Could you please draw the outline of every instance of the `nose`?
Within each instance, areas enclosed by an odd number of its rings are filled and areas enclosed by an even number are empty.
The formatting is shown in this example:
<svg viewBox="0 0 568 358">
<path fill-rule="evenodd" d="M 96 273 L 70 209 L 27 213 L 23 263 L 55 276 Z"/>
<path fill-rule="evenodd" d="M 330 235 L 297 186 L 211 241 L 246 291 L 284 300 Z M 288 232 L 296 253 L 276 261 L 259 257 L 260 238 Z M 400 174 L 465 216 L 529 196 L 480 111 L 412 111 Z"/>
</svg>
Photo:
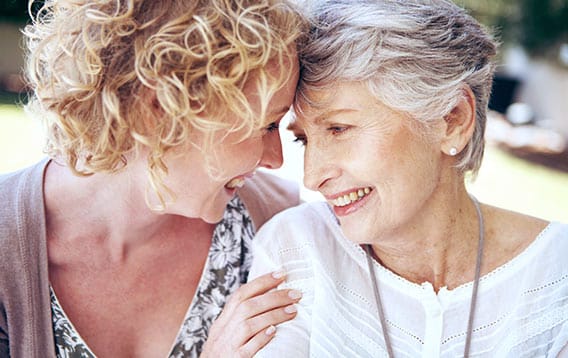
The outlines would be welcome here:
<svg viewBox="0 0 568 358">
<path fill-rule="evenodd" d="M 318 146 L 312 142 L 306 145 L 304 155 L 304 186 L 309 189 L 315 191 L 319 191 L 329 180 L 339 176 L 339 168 L 334 164 L 333 157 L 329 150 L 325 150 L 325 147 Z"/>
<path fill-rule="evenodd" d="M 275 133 L 263 136 L 263 153 L 259 165 L 266 168 L 271 169 L 277 169 L 281 167 L 283 163 L 283 159 L 282 146 L 279 132 L 275 132 Z"/>
</svg>

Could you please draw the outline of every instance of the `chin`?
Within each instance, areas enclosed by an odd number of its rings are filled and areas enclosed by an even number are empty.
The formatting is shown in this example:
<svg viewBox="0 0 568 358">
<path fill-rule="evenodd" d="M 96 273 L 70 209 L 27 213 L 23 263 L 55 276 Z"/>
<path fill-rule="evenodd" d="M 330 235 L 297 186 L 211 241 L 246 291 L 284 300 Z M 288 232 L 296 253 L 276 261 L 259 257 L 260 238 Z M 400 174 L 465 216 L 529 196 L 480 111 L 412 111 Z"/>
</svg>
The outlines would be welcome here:
<svg viewBox="0 0 568 358">
<path fill-rule="evenodd" d="M 212 213 L 204 215 L 201 216 L 201 219 L 207 223 L 212 224 L 216 224 L 220 222 L 223 218 L 225 210 L 224 211 L 225 208 L 219 212 L 217 213 Z"/>
<path fill-rule="evenodd" d="M 201 211 L 189 210 L 181 210 L 171 211 L 168 213 L 192 219 L 200 220 L 209 224 L 216 224 L 222 220 L 224 215 L 225 210 L 225 206 L 221 207 L 223 208 L 215 209 L 210 208 L 206 211 L 202 210 Z"/>
</svg>

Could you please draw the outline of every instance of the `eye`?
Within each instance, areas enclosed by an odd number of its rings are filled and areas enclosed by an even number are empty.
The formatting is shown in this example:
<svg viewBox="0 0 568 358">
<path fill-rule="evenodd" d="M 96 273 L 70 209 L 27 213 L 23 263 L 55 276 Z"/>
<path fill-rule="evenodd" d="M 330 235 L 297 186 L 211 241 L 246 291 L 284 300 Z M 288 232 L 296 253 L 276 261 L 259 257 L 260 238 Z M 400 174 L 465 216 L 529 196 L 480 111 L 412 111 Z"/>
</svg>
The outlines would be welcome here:
<svg viewBox="0 0 568 358">
<path fill-rule="evenodd" d="M 337 135 L 342 133 L 349 129 L 348 128 L 347 126 L 331 126 L 326 129 L 334 135 Z"/>
<path fill-rule="evenodd" d="M 273 122 L 269 124 L 265 129 L 267 133 L 271 133 L 279 130 L 279 122 Z"/>
<path fill-rule="evenodd" d="M 297 143 L 301 145 L 302 146 L 306 146 L 307 142 L 307 139 L 305 135 L 296 135 L 294 140 L 292 141 L 295 143 Z"/>
</svg>

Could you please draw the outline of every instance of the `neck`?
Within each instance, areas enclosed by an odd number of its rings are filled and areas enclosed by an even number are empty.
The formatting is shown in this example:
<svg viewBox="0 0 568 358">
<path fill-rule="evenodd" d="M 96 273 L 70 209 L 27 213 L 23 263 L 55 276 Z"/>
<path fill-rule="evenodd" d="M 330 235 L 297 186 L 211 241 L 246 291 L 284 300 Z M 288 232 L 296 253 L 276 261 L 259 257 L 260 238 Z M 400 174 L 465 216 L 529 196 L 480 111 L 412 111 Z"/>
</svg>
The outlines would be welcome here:
<svg viewBox="0 0 568 358">
<path fill-rule="evenodd" d="M 419 284 L 426 282 L 431 283 L 437 293 L 442 286 L 451 289 L 474 280 L 479 237 L 477 213 L 474 204 L 464 188 L 451 197 L 434 199 L 427 203 L 421 212 L 425 214 L 418 218 L 411 224 L 405 225 L 408 229 L 393 231 L 376 240 L 372 245 L 375 257 L 381 264 L 400 276 L 412 282 Z"/>
<path fill-rule="evenodd" d="M 103 248 L 113 262 L 125 261 L 133 251 L 153 243 L 162 243 L 169 238 L 175 237 L 183 230 L 191 229 L 193 233 L 212 230 L 211 225 L 197 219 L 184 218 L 180 216 L 157 213 L 150 209 L 144 199 L 144 184 L 142 178 L 126 171 L 115 174 L 95 174 L 89 177 L 77 177 L 66 168 L 52 162 L 48 166 L 44 181 L 48 238 L 54 239 L 69 245 L 80 244 Z"/>
</svg>

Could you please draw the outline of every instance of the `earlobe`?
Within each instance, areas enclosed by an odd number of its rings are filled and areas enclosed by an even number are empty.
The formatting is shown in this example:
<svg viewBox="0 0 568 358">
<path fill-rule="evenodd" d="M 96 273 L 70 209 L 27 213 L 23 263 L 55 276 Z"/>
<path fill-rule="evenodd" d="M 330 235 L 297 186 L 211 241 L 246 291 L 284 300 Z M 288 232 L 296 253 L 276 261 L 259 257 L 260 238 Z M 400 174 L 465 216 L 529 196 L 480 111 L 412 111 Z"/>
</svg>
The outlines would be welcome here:
<svg viewBox="0 0 568 358">
<path fill-rule="evenodd" d="M 155 129 L 158 124 L 159 120 L 164 114 L 164 112 L 156 95 L 153 90 L 143 90 L 140 95 L 141 99 L 139 106 L 135 109 L 140 119 L 136 127 L 140 134 L 147 135 L 155 134 Z"/>
<path fill-rule="evenodd" d="M 475 97 L 469 86 L 465 85 L 461 93 L 462 95 L 458 103 L 444 119 L 446 127 L 445 136 L 442 145 L 442 151 L 448 155 L 454 156 L 463 150 L 472 136 L 475 127 L 476 115 L 476 110 Z"/>
<path fill-rule="evenodd" d="M 154 90 L 148 93 L 148 100 L 152 109 L 155 111 L 160 112 L 162 111 L 162 108 L 160 103 Z"/>
</svg>

